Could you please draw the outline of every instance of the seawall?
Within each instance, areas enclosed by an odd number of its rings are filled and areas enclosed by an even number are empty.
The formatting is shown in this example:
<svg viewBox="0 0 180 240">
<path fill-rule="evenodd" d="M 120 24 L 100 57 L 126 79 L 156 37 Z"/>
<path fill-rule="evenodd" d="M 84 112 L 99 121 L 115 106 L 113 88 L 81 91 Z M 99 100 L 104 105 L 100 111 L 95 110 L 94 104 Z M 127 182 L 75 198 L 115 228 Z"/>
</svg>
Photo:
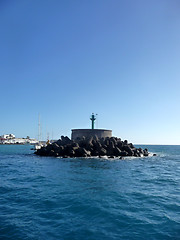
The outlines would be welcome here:
<svg viewBox="0 0 180 240">
<path fill-rule="evenodd" d="M 74 140 L 79 137 L 79 138 L 86 137 L 94 137 L 95 135 L 99 138 L 113 137 L 112 136 L 112 130 L 98 129 L 72 129 L 71 139 Z"/>
</svg>

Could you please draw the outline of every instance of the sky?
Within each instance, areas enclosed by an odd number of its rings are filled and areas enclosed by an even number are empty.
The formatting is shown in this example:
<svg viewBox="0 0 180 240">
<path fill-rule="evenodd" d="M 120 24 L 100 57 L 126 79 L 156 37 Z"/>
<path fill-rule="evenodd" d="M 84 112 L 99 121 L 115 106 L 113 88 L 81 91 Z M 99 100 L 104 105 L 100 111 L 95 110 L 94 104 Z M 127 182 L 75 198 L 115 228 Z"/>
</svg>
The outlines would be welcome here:
<svg viewBox="0 0 180 240">
<path fill-rule="evenodd" d="M 46 140 L 47 136 L 54 139 L 59 139 L 61 135 L 71 136 L 71 129 L 82 128 L 90 128 L 91 124 L 89 118 L 92 113 L 98 114 L 95 128 L 112 129 L 113 135 L 137 144 L 180 144 L 180 24 L 180 0 L 73 0 L 0 0 L 0 94 L 1 98 L 0 125 L 0 134 L 14 133 L 17 137 L 25 137 L 38 138 L 38 116 L 40 116 L 42 138 Z"/>
</svg>

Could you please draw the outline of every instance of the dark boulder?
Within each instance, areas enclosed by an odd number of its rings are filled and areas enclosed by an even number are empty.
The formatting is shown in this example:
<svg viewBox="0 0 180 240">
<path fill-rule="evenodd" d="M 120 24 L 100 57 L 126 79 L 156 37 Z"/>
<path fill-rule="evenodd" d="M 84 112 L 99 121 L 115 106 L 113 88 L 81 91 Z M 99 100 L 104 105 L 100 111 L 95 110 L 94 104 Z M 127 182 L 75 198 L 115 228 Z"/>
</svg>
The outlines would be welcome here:
<svg viewBox="0 0 180 240">
<path fill-rule="evenodd" d="M 71 140 L 66 136 L 67 137 L 61 136 L 62 145 L 71 144 L 72 142 L 72 140 Z"/>
<path fill-rule="evenodd" d="M 98 138 L 96 134 L 93 138 L 95 141 L 98 141 Z"/>
<path fill-rule="evenodd" d="M 143 154 L 144 153 L 142 148 L 138 148 L 139 152 Z"/>
<path fill-rule="evenodd" d="M 46 148 L 44 147 L 43 147 L 39 149 L 34 153 L 41 156 L 46 156 L 48 152 Z"/>
<path fill-rule="evenodd" d="M 149 154 L 147 149 L 144 149 L 144 156 L 149 156 Z"/>
<path fill-rule="evenodd" d="M 78 157 L 84 157 L 86 155 L 87 156 L 91 156 L 91 155 L 90 151 L 88 151 L 84 148 L 82 147 L 80 147 L 76 149 L 75 152 L 75 156 Z"/>
<path fill-rule="evenodd" d="M 49 151 L 53 150 L 53 148 L 52 144 L 48 144 L 46 147 L 47 152 L 51 152 Z"/>
<path fill-rule="evenodd" d="M 125 151 L 121 151 L 120 156 L 128 156 L 128 153 Z"/>
<path fill-rule="evenodd" d="M 123 142 L 121 141 L 117 141 L 117 147 L 120 149 L 122 149 L 123 145 Z"/>
<path fill-rule="evenodd" d="M 72 150 L 70 150 L 68 155 L 71 157 L 75 157 L 75 152 L 72 148 Z"/>
<path fill-rule="evenodd" d="M 79 147 L 79 144 L 76 142 L 74 142 L 70 145 L 72 145 L 72 147 Z"/>
<path fill-rule="evenodd" d="M 93 145 L 93 149 L 97 151 L 100 151 L 102 147 L 101 143 L 97 141 L 95 142 L 94 140 Z"/>
<path fill-rule="evenodd" d="M 131 149 L 135 148 L 133 147 L 135 146 L 131 143 L 128 144 Z"/>
<path fill-rule="evenodd" d="M 107 155 L 107 153 L 106 149 L 102 147 L 99 152 L 100 155 L 103 156 Z"/>
<path fill-rule="evenodd" d="M 60 146 L 56 143 L 53 143 L 52 145 L 52 149 L 56 152 L 58 152 Z"/>
<path fill-rule="evenodd" d="M 64 146 L 59 146 L 58 153 L 61 157 L 62 156 L 64 155 Z"/>
<path fill-rule="evenodd" d="M 105 145 L 109 146 L 109 141 L 110 143 L 109 138 L 106 138 L 104 142 Z"/>
<path fill-rule="evenodd" d="M 128 154 L 128 156 L 133 156 L 134 154 L 133 150 L 131 149 L 129 145 L 124 145 L 122 148 L 122 150 L 127 152 Z"/>
<path fill-rule="evenodd" d="M 60 147 L 62 144 L 62 140 L 60 139 L 55 143 L 58 144 Z"/>
<path fill-rule="evenodd" d="M 120 153 L 121 155 L 121 150 L 117 147 L 115 147 L 113 151 L 114 151 L 114 156 L 119 157 L 117 156 L 121 156 Z"/>
<path fill-rule="evenodd" d="M 107 155 L 109 156 L 114 154 L 114 151 L 115 147 L 113 147 L 109 145 L 108 147 L 107 145 Z"/>
<path fill-rule="evenodd" d="M 50 150 L 50 152 L 48 152 L 48 155 L 51 156 L 55 156 L 55 151 L 54 150 Z"/>
</svg>

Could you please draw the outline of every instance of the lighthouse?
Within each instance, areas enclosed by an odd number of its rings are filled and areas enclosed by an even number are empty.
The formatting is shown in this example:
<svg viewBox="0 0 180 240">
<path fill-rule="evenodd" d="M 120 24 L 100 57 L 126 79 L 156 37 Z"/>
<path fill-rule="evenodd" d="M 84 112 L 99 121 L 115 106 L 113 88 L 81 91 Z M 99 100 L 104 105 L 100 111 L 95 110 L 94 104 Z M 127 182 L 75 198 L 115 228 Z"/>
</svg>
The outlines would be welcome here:
<svg viewBox="0 0 180 240">
<path fill-rule="evenodd" d="M 71 138 L 71 139 L 75 141 L 78 138 L 86 137 L 85 138 L 93 137 L 98 136 L 96 137 L 101 138 L 112 137 L 112 130 L 100 129 L 96 129 L 94 128 L 95 124 L 95 122 L 96 118 L 94 113 L 93 112 L 90 118 L 91 122 L 91 129 L 72 129 Z"/>
<path fill-rule="evenodd" d="M 94 114 L 93 112 L 90 119 L 92 122 L 92 129 L 94 129 L 94 124 L 96 119 Z"/>
</svg>

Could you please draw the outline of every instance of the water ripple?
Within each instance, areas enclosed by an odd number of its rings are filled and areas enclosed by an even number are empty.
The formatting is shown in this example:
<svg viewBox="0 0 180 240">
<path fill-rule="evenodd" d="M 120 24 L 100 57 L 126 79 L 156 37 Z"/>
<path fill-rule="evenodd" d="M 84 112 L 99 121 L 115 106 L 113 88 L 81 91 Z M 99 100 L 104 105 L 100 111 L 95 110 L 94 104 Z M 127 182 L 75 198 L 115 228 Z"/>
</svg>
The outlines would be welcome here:
<svg viewBox="0 0 180 240">
<path fill-rule="evenodd" d="M 0 239 L 4 240 L 9 239 L 75 239 L 82 240 L 87 239 L 91 240 L 100 239 L 118 239 L 146 240 L 167 239 L 178 240 L 180 235 L 180 197 L 179 193 L 180 185 L 180 169 L 179 165 L 180 153 L 180 146 L 148 146 L 149 150 L 157 153 L 157 157 L 116 160 L 110 161 L 106 159 L 90 158 L 92 159 L 63 159 L 38 157 L 32 154 L 29 147 L 25 146 L 18 146 L 11 148 L 11 146 L 0 146 Z"/>
</svg>

